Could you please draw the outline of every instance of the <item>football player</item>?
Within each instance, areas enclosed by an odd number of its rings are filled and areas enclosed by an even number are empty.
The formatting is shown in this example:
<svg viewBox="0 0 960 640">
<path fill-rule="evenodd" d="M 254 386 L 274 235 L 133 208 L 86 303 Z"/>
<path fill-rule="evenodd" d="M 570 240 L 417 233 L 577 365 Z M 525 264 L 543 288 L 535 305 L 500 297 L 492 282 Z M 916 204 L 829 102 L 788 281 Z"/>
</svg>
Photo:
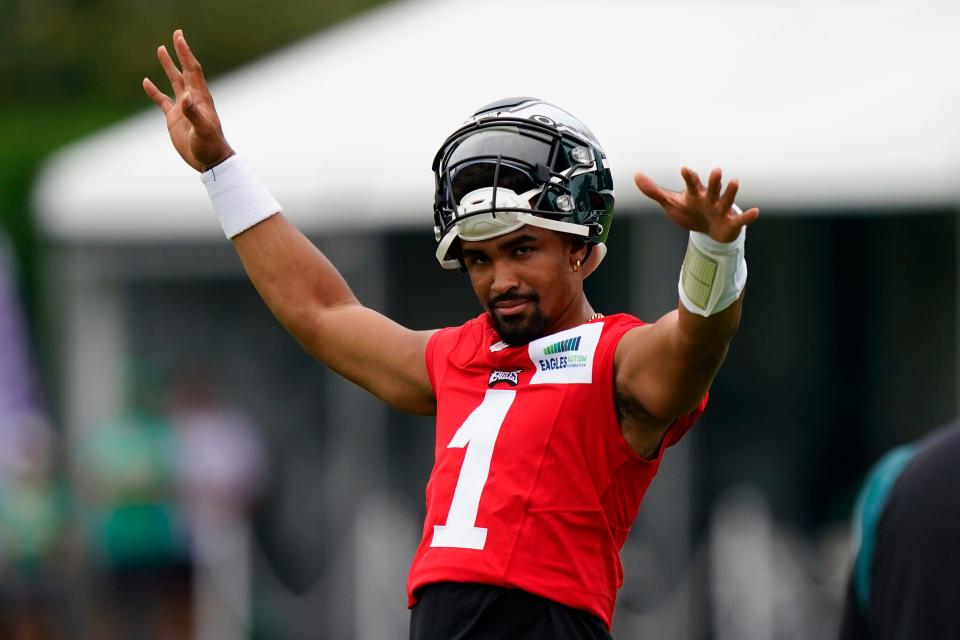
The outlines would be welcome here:
<svg viewBox="0 0 960 640">
<path fill-rule="evenodd" d="M 952 640 L 960 637 L 960 582 L 957 578 L 960 567 L 960 555 L 952 552 L 960 532 L 960 425 L 952 423 L 933 431 L 918 441 L 899 446 L 886 453 L 871 469 L 861 488 L 854 520 L 855 561 L 851 569 L 838 638 L 842 640 Z"/>
<path fill-rule="evenodd" d="M 157 54 L 175 94 L 170 98 L 146 78 L 143 89 L 165 114 L 171 141 L 184 160 L 201 174 L 226 235 L 231 238 L 250 279 L 273 313 L 313 356 L 398 410 L 436 416 L 436 460 L 427 488 L 427 518 L 408 578 L 412 638 L 608 638 L 616 594 L 623 578 L 618 554 L 666 448 L 679 440 L 703 410 L 708 390 L 738 325 L 746 273 L 744 254 L 745 228 L 760 215 L 756 207 L 741 213 L 734 203 L 738 185 L 732 180 L 723 190 L 718 168 L 704 186 L 695 172 L 684 168 L 685 192 L 667 192 L 639 173 L 636 186 L 661 205 L 667 217 L 691 233 L 679 279 L 679 307 L 650 325 L 624 313 L 605 316 L 591 307 L 582 284 L 604 257 L 615 197 L 606 156 L 590 129 L 560 108 L 533 98 L 510 98 L 483 107 L 441 145 L 434 162 L 436 257 L 444 269 L 464 269 L 484 311 L 461 326 L 432 331 L 412 331 L 361 305 L 331 263 L 280 213 L 281 207 L 226 141 L 200 66 L 179 30 L 173 39 L 180 68 L 163 46 Z"/>
</svg>

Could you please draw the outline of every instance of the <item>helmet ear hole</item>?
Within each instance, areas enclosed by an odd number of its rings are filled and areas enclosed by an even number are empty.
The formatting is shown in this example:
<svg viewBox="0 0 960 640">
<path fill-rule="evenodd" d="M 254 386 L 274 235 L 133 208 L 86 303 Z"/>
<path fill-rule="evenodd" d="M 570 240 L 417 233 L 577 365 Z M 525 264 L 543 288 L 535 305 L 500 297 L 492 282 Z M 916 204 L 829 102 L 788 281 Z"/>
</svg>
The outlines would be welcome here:
<svg viewBox="0 0 960 640">
<path fill-rule="evenodd" d="M 594 211 L 603 210 L 607 207 L 604 199 L 599 193 L 595 191 L 591 191 L 588 196 L 591 209 Z"/>
</svg>

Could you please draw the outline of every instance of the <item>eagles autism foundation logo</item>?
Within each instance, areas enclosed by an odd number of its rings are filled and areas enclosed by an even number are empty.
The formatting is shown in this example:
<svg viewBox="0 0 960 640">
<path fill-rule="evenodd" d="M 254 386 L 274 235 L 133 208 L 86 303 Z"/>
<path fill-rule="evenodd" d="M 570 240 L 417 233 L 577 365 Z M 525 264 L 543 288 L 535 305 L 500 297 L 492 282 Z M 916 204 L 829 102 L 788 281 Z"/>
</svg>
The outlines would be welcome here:
<svg viewBox="0 0 960 640">
<path fill-rule="evenodd" d="M 530 384 L 562 383 L 589 383 L 592 379 L 593 358 L 604 325 L 598 323 L 578 327 L 533 341 L 528 345 L 528 354 L 535 367 L 535 372 Z"/>
<path fill-rule="evenodd" d="M 551 355 L 578 350 L 581 342 L 582 336 L 576 336 L 576 337 L 560 341 L 545 347 L 543 351 L 544 355 Z"/>
<path fill-rule="evenodd" d="M 582 336 L 576 336 L 550 344 L 543 348 L 543 357 L 537 360 L 540 371 L 545 371 L 586 367 L 589 360 L 587 356 L 576 353 L 580 347 Z"/>
</svg>

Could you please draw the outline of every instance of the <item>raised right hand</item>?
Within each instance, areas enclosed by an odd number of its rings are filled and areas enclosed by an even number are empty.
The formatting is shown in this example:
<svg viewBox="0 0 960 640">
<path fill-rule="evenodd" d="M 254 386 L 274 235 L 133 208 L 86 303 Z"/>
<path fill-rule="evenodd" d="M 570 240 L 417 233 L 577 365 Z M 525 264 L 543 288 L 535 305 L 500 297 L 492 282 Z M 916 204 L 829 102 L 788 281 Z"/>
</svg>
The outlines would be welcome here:
<svg viewBox="0 0 960 640">
<path fill-rule="evenodd" d="M 174 47 L 183 72 L 175 64 L 164 45 L 157 49 L 158 58 L 173 88 L 175 100 L 161 92 L 148 77 L 143 80 L 144 91 L 165 114 L 168 131 L 174 147 L 188 165 L 201 172 L 210 169 L 235 153 L 224 137 L 219 119 L 200 64 L 191 52 L 182 31 L 178 29 L 173 34 Z"/>
</svg>

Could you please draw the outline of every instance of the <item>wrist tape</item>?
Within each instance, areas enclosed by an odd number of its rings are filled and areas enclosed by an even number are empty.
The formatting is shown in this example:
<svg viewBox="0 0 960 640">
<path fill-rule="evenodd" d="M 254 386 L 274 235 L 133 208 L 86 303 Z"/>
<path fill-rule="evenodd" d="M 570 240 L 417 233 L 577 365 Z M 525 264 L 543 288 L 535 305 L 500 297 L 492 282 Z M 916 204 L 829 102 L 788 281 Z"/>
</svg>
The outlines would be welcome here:
<svg viewBox="0 0 960 640">
<path fill-rule="evenodd" d="M 235 154 L 211 169 L 201 174 L 201 179 L 206 188 L 226 237 L 230 239 L 267 218 L 281 211 L 281 206 L 259 179 L 251 168 L 242 158 Z"/>
<path fill-rule="evenodd" d="M 745 239 L 746 227 L 742 227 L 739 235 L 734 241 L 726 243 L 717 241 L 704 233 L 691 231 L 678 285 L 680 299 L 685 308 L 695 314 L 707 317 L 726 309 L 738 299 L 744 288 L 747 277 L 747 268 L 745 258 Z M 740 210 L 734 205 L 734 210 L 739 214 Z"/>
</svg>

